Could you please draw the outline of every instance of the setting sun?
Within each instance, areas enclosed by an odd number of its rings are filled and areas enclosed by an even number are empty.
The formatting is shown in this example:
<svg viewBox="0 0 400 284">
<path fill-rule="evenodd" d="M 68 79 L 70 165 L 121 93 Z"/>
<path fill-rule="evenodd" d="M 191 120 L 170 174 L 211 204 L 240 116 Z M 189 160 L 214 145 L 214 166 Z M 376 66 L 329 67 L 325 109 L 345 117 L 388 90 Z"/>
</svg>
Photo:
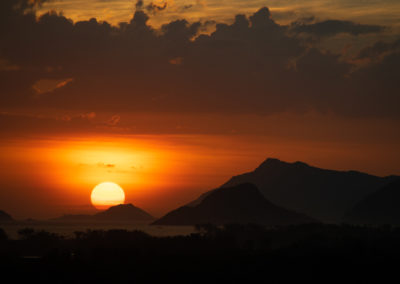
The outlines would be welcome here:
<svg viewBox="0 0 400 284">
<path fill-rule="evenodd" d="M 388 282 L 397 276 L 394 268 L 400 256 L 400 133 L 400 43 L 400 0 L 16 0 L 0 0 L 0 267 L 5 268 L 0 279 L 12 279 L 13 283 L 32 282 L 48 283 L 61 282 L 150 283 L 219 280 L 251 283 L 261 279 L 284 283 L 307 281 L 312 284 L 328 277 L 324 282 Z"/>
<path fill-rule="evenodd" d="M 103 182 L 94 187 L 91 194 L 91 201 L 94 207 L 98 209 L 106 209 L 111 206 L 123 204 L 125 200 L 125 194 L 122 188 L 118 184 L 111 182 Z"/>
</svg>

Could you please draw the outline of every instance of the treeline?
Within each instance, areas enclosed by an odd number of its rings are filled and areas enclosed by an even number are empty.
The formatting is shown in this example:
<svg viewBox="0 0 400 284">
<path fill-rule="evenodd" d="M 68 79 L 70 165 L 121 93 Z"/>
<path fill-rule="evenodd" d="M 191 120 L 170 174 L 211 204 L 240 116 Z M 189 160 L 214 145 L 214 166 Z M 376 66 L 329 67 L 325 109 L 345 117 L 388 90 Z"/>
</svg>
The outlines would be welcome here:
<svg viewBox="0 0 400 284">
<path fill-rule="evenodd" d="M 318 283 L 379 283 L 396 276 L 400 260 L 400 228 L 388 226 L 378 227 L 361 227 L 345 225 L 331 225 L 315 224 L 269 228 L 253 225 L 237 225 L 233 224 L 222 227 L 207 225 L 196 226 L 197 232 L 186 236 L 154 237 L 140 231 L 114 230 L 88 230 L 84 232 L 76 232 L 73 237 L 68 238 L 52 233 L 27 228 L 19 232 L 20 239 L 14 240 L 8 239 L 4 231 L 0 229 L 0 263 L 3 277 L 10 276 L 15 284 L 25 280 L 46 283 L 119 283 L 123 282 L 136 283 L 230 283 L 251 283 L 256 282 L 283 283 L 304 281 Z"/>
</svg>

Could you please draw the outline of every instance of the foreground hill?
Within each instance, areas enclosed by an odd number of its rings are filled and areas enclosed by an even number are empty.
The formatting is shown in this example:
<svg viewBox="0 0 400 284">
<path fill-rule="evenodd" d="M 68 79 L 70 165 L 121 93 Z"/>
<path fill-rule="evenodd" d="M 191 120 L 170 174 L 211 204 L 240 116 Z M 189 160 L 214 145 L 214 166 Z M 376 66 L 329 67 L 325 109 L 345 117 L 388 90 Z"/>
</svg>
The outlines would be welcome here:
<svg viewBox="0 0 400 284">
<path fill-rule="evenodd" d="M 11 222 L 15 220 L 10 216 L 12 215 L 10 215 L 4 211 L 0 210 L 0 222 Z"/>
<path fill-rule="evenodd" d="M 191 225 L 208 223 L 217 224 L 242 223 L 252 223 L 268 225 L 282 225 L 310 223 L 317 221 L 306 216 L 277 206 L 268 201 L 260 192 L 257 187 L 249 183 L 245 183 L 236 186 L 217 189 L 204 198 L 199 204 L 192 206 L 184 206 L 172 211 L 153 223 L 156 225 Z"/>
<path fill-rule="evenodd" d="M 275 159 L 269 158 L 253 171 L 248 173 L 232 177 L 223 187 L 229 187 L 248 182 L 257 186 L 262 194 L 269 200 L 274 203 L 285 208 L 306 214 L 322 221 L 331 222 L 340 222 L 346 212 L 352 208 L 355 204 L 391 181 L 396 177 L 379 177 L 355 171 L 338 171 L 322 169 L 310 166 L 302 162 L 288 163 Z M 210 193 L 206 193 L 198 199 L 187 205 L 192 206 L 197 204 Z"/>
<path fill-rule="evenodd" d="M 113 206 L 106 210 L 93 215 L 65 215 L 59 218 L 57 218 L 52 220 L 58 221 L 77 222 L 82 221 L 86 222 L 89 221 L 97 221 L 128 222 L 151 222 L 155 218 L 145 211 L 131 204 L 119 204 L 121 205 Z"/>
<path fill-rule="evenodd" d="M 400 225 L 400 179 L 398 179 L 393 182 L 385 186 L 376 192 L 372 193 L 361 201 L 351 210 L 347 214 L 344 219 L 345 222 L 363 224 L 369 224 L 380 225 L 385 224 Z"/>
</svg>

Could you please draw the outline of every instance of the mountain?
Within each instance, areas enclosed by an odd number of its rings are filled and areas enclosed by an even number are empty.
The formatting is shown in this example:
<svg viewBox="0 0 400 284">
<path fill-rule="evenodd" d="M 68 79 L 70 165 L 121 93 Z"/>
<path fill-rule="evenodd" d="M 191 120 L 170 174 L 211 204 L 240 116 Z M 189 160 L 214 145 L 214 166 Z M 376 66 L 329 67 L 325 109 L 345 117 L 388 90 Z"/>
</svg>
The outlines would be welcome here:
<svg viewBox="0 0 400 284">
<path fill-rule="evenodd" d="M 93 222 L 91 221 L 102 222 L 106 221 L 109 222 L 137 222 L 141 223 L 153 221 L 155 218 L 143 210 L 131 204 L 122 204 L 113 206 L 104 211 L 97 213 L 93 215 L 86 215 L 82 214 L 78 215 L 65 215 L 61 217 L 52 220 L 54 221 L 77 222 Z"/>
<path fill-rule="evenodd" d="M 192 206 L 184 206 L 170 212 L 152 224 L 158 225 L 192 225 L 206 223 L 220 224 L 235 223 L 252 223 L 268 225 L 282 225 L 308 223 L 316 222 L 316 220 L 289 210 L 277 206 L 267 200 L 253 184 L 245 183 L 236 186 L 217 189 L 210 193 L 196 205 Z"/>
<path fill-rule="evenodd" d="M 379 190 L 371 194 L 355 205 L 353 209 L 346 214 L 344 221 L 349 223 L 368 224 L 380 225 L 385 224 L 400 225 L 400 178 L 383 187 Z"/>
<path fill-rule="evenodd" d="M 4 211 L 0 210 L 0 222 L 11 222 L 15 220 L 10 216 L 12 215 L 10 215 Z"/>
<path fill-rule="evenodd" d="M 143 210 L 131 204 L 121 204 L 119 205 L 110 207 L 110 208 L 102 212 L 98 213 L 93 216 L 94 219 L 99 220 L 125 221 L 129 221 L 133 220 L 138 221 L 153 221 L 155 218 Z"/>
<path fill-rule="evenodd" d="M 75 222 L 85 222 L 93 220 L 93 216 L 95 215 L 81 214 L 67 214 L 50 220 L 53 221 L 58 221 Z"/>
<path fill-rule="evenodd" d="M 394 176 L 386 177 L 379 177 L 355 171 L 339 171 L 322 169 L 308 165 L 302 162 L 289 163 L 278 160 L 279 159 L 267 158 L 261 165 L 251 172 L 232 177 L 229 181 L 225 183 L 222 187 L 229 187 L 247 182 L 256 185 L 264 196 L 273 203 L 288 209 L 300 212 L 326 222 L 340 222 L 346 212 L 352 208 L 356 203 L 396 178 Z M 188 206 L 194 206 L 203 200 L 211 192 L 207 192 L 198 199 L 188 204 Z"/>
</svg>

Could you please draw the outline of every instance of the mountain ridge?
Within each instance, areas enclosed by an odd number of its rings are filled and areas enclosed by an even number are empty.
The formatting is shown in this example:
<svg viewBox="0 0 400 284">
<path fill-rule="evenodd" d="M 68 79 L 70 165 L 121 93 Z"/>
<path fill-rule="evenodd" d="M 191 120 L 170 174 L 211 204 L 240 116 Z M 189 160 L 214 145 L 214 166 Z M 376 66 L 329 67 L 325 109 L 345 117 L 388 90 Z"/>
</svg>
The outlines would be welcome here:
<svg viewBox="0 0 400 284">
<path fill-rule="evenodd" d="M 255 185 L 249 183 L 245 183 L 236 186 L 217 189 L 204 198 L 198 205 L 190 206 L 183 206 L 171 211 L 153 223 L 155 225 L 192 225 L 206 223 L 210 223 L 218 225 L 232 223 L 253 223 L 267 225 L 285 225 L 317 222 L 316 220 L 307 216 L 280 207 L 267 200 L 260 192 Z"/>
<path fill-rule="evenodd" d="M 394 181 L 384 186 L 377 191 L 369 195 L 359 202 L 345 215 L 344 220 L 345 222 L 359 224 L 382 225 L 387 224 L 396 225 L 400 225 L 400 177 Z"/>
<path fill-rule="evenodd" d="M 340 222 L 347 211 L 363 198 L 393 180 L 397 178 L 397 176 L 378 177 L 370 174 L 352 170 L 342 171 L 318 168 L 303 162 L 298 161 L 291 163 L 285 162 L 275 158 L 268 158 L 252 171 L 231 177 L 228 181 L 224 183 L 221 187 L 228 187 L 243 183 L 249 182 L 255 184 L 266 198 L 272 202 L 282 207 L 314 217 L 322 221 L 336 223 Z M 187 204 L 187 206 L 194 206 L 198 204 L 208 195 L 216 189 L 204 193 L 198 198 Z"/>
</svg>

